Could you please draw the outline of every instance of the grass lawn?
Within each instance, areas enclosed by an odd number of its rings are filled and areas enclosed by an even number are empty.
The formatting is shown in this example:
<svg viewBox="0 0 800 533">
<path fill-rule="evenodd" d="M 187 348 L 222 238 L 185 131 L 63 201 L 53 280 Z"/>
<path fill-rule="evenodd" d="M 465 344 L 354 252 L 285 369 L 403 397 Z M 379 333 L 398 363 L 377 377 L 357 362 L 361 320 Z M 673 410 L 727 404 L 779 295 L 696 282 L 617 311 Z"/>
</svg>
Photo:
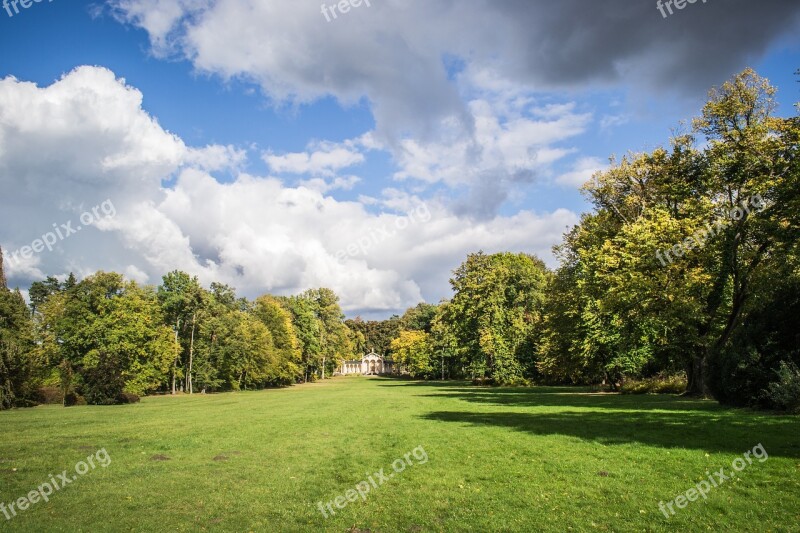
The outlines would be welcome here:
<svg viewBox="0 0 800 533">
<path fill-rule="evenodd" d="M 663 396 L 594 395 L 577 388 L 485 389 L 458 383 L 425 383 L 375 378 L 340 378 L 322 383 L 270 391 L 150 398 L 131 406 L 62 408 L 51 406 L 0 413 L 0 501 L 9 504 L 66 469 L 71 476 L 76 463 L 104 447 L 112 461 L 105 469 L 99 466 L 9 521 L 0 513 L 0 531 L 367 531 L 393 532 L 456 531 L 800 531 L 800 419 L 721 408 L 714 402 Z M 721 468 L 730 479 L 667 519 L 658 508 L 659 501 L 669 502 Z M 349 503 L 326 520 L 316 502 L 330 502 L 370 476 L 376 483 L 364 500 Z M 757 459 L 733 476 L 732 462 L 761 443 L 770 457 L 762 463 Z M 414 464 L 395 474 L 391 464 L 421 445 L 429 461 L 408 457 Z M 375 473 L 381 469 L 394 476 L 381 484 Z"/>
</svg>

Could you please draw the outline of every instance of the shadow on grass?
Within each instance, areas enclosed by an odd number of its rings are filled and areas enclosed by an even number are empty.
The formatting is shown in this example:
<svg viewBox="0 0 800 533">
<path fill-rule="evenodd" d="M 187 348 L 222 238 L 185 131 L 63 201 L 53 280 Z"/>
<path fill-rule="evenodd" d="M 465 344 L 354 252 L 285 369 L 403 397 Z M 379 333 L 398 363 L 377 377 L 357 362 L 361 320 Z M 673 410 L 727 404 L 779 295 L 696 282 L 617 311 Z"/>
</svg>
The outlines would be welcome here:
<svg viewBox="0 0 800 533">
<path fill-rule="evenodd" d="M 473 387 L 452 387 L 438 390 L 429 396 L 452 398 L 474 403 L 509 406 L 538 407 L 572 407 L 623 410 L 654 410 L 724 412 L 731 409 L 719 405 L 717 402 L 673 395 L 626 395 L 610 393 L 592 393 L 587 390 L 565 387 L 552 387 L 501 389 L 503 388 L 492 389 Z"/>
<path fill-rule="evenodd" d="M 425 420 L 466 424 L 473 426 L 494 426 L 508 428 L 539 436 L 562 435 L 610 445 L 636 443 L 667 448 L 688 448 L 739 454 L 751 449 L 758 443 L 762 443 L 770 455 L 796 458 L 800 457 L 800 444 L 795 436 L 800 434 L 800 421 L 790 418 L 752 416 L 743 418 L 734 416 L 715 418 L 702 411 L 693 413 L 635 412 L 630 413 L 593 411 L 552 413 L 474 412 L 451 412 L 439 411 L 423 416 Z"/>
<path fill-rule="evenodd" d="M 393 387 L 400 386 L 431 390 L 423 396 L 442 398 L 450 398 L 475 403 L 507 406 L 538 407 L 571 407 L 628 410 L 640 410 L 697 411 L 722 412 L 731 410 L 713 401 L 674 395 L 627 395 L 593 392 L 589 387 L 567 386 L 513 387 L 488 387 L 474 386 L 467 382 L 433 382 L 402 380 L 395 378 L 381 378 L 386 382 L 379 385 Z"/>
</svg>

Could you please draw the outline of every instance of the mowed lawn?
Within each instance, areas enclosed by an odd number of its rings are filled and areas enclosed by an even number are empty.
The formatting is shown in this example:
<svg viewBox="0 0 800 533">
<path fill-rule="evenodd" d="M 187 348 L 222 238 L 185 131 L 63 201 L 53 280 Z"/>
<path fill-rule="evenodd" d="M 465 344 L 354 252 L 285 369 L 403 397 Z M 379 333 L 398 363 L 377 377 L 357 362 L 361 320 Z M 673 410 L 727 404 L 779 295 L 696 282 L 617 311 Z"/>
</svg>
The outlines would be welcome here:
<svg viewBox="0 0 800 533">
<path fill-rule="evenodd" d="M 459 383 L 425 383 L 377 378 L 341 378 L 280 390 L 172 397 L 150 397 L 133 406 L 63 408 L 51 406 L 0 413 L 0 502 L 10 503 L 64 470 L 73 475 L 75 463 L 104 447 L 112 464 L 96 468 L 8 522 L 0 513 L 0 531 L 370 531 L 377 532 L 477 531 L 800 531 L 800 419 L 718 407 L 717 403 L 666 396 L 624 396 L 593 394 L 574 388 L 486 389 Z M 670 501 L 721 467 L 730 475 L 732 462 L 760 443 L 770 456 L 765 462 L 755 462 L 668 520 L 658 509 L 659 501 Z M 422 445 L 429 461 L 405 468 L 366 495 L 325 520 L 316 502 L 330 502 L 382 468 L 388 476 L 392 462 Z"/>
</svg>

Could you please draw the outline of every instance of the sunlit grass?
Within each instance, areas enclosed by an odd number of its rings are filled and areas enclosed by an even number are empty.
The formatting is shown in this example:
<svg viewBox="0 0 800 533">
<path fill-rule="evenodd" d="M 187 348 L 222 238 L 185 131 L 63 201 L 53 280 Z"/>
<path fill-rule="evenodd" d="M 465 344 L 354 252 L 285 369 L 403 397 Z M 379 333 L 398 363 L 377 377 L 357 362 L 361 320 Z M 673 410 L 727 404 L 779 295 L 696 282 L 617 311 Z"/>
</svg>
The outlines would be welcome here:
<svg viewBox="0 0 800 533">
<path fill-rule="evenodd" d="M 113 462 L 106 468 L 98 468 L 8 522 L 0 513 L 0 531 L 347 531 L 353 528 L 376 531 L 648 531 L 799 531 L 800 517 L 800 419 L 721 408 L 714 403 L 675 397 L 597 395 L 571 388 L 501 389 L 475 388 L 462 383 L 424 383 L 382 379 L 344 378 L 281 390 L 213 395 L 145 398 L 141 404 L 113 407 L 39 408 L 0 413 L 0 502 L 10 503 L 101 447 L 106 449 Z M 706 471 L 730 467 L 732 461 L 761 442 L 770 459 L 753 463 L 731 480 L 668 519 L 658 510 L 658 502 L 671 500 L 707 476 Z M 325 520 L 316 503 L 332 501 L 381 468 L 391 472 L 391 463 L 421 445 L 428 454 L 429 462 L 411 467 Z"/>
</svg>

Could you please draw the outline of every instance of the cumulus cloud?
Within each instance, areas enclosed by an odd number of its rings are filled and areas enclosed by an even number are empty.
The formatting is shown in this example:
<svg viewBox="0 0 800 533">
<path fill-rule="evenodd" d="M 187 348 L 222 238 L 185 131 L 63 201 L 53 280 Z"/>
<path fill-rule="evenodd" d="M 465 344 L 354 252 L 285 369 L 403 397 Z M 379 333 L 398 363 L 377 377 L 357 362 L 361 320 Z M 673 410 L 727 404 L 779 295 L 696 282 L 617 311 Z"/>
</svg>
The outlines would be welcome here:
<svg viewBox="0 0 800 533">
<path fill-rule="evenodd" d="M 597 172 L 606 170 L 610 167 L 608 162 L 595 157 L 581 157 L 573 165 L 570 171 L 560 175 L 556 178 L 556 182 L 567 187 L 579 188 L 589 180 Z"/>
<path fill-rule="evenodd" d="M 147 31 L 155 54 L 184 56 L 201 72 L 254 82 L 274 103 L 302 104 L 332 96 L 345 106 L 367 102 L 377 123 L 369 141 L 390 153 L 400 168 L 394 177 L 459 188 L 458 212 L 481 218 L 492 217 L 509 198 L 519 194 L 541 174 L 549 174 L 548 164 L 573 151 L 557 143 L 586 129 L 588 114 L 574 110 L 572 102 L 537 103 L 543 92 L 573 94 L 585 87 L 638 87 L 643 94 L 670 98 L 681 93 L 698 95 L 731 75 L 778 38 L 798 30 L 800 4 L 778 0 L 732 0 L 689 5 L 665 21 L 654 4 L 611 0 L 603 2 L 568 0 L 547 3 L 524 0 L 476 0 L 467 4 L 444 0 L 383 0 L 351 11 L 328 23 L 316 3 L 250 0 L 110 0 L 118 19 Z M 265 154 L 265 159 L 275 173 L 310 174 L 315 178 L 333 178 L 340 170 L 362 163 L 362 146 L 318 146 L 301 153 Z M 599 128 L 606 131 L 630 119 L 627 111 L 601 118 Z M 331 179 L 316 179 L 308 185 L 326 188 Z"/>
<path fill-rule="evenodd" d="M 456 215 L 447 205 L 400 190 L 387 190 L 369 202 L 341 201 L 325 194 L 329 187 L 347 187 L 354 179 L 338 175 L 318 182 L 289 186 L 276 177 L 252 175 L 238 170 L 247 153 L 230 146 L 191 147 L 164 129 L 141 106 L 142 94 L 106 69 L 82 66 L 46 88 L 12 78 L 0 81 L 0 147 L 0 186 L 15 193 L 0 198 L 0 240 L 7 255 L 51 230 L 52 224 L 79 219 L 80 212 L 111 198 L 117 214 L 58 243 L 52 252 L 46 250 L 8 268 L 12 282 L 23 286 L 48 274 L 64 275 L 70 271 L 83 276 L 100 269 L 118 271 L 139 282 L 157 283 L 163 274 L 177 268 L 198 276 L 205 284 L 215 281 L 229 283 L 250 297 L 266 292 L 288 294 L 319 286 L 329 286 L 343 296 L 343 305 L 349 313 L 393 313 L 424 299 L 435 301 L 446 295 L 449 273 L 469 251 L 519 250 L 550 257 L 549 248 L 577 217 L 564 209 L 549 213 L 522 212 L 512 217 L 491 217 L 478 222 Z M 401 222 L 422 205 L 430 215 L 411 224 Z M 230 168 L 234 178 L 221 182 L 210 173 L 217 168 Z M 370 237 L 384 227 L 395 231 L 385 239 Z M 368 135 L 357 151 L 373 148 Z M 328 145 L 313 145 L 328 154 L 337 152 Z M 315 169 L 340 168 L 328 160 Z M 339 253 L 359 245 L 359 254 Z"/>
<path fill-rule="evenodd" d="M 342 144 L 338 144 L 327 142 L 313 143 L 306 152 L 292 153 L 277 155 L 271 152 L 264 153 L 263 159 L 270 167 L 272 171 L 278 174 L 309 174 L 317 176 L 333 176 L 340 170 L 365 162 L 365 158 L 352 141 Z"/>
<path fill-rule="evenodd" d="M 306 101 L 330 94 L 349 104 L 367 97 L 374 109 L 379 131 L 389 136 L 411 131 L 421 134 L 434 130 L 443 118 L 454 118 L 470 126 L 460 87 L 453 83 L 455 70 L 463 69 L 495 85 L 524 85 L 538 90 L 582 87 L 588 82 L 631 82 L 657 92 L 688 89 L 694 94 L 720 82 L 742 66 L 742 62 L 764 51 L 775 38 L 797 30 L 800 4 L 783 0 L 730 0 L 689 5 L 666 21 L 652 2 L 564 0 L 546 3 L 523 0 L 476 0 L 467 4 L 445 0 L 383 0 L 327 23 L 316 3 L 249 0 L 111 0 L 118 18 L 147 30 L 155 51 L 178 53 L 190 59 L 198 69 L 225 77 L 244 77 L 259 83 L 271 98 Z"/>
</svg>

